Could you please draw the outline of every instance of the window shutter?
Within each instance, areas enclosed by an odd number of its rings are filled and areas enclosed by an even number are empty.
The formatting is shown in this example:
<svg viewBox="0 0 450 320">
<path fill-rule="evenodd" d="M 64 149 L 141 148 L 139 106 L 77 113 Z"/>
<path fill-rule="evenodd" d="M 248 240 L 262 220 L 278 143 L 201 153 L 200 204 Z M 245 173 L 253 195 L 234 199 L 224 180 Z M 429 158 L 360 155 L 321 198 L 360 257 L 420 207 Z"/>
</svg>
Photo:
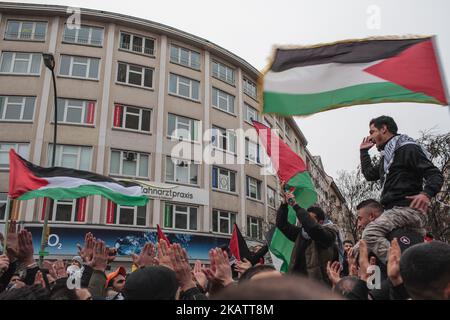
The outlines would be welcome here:
<svg viewBox="0 0 450 320">
<path fill-rule="evenodd" d="M 95 102 L 91 101 L 89 101 L 88 104 L 86 120 L 87 125 L 88 124 L 92 124 L 94 123 L 95 107 Z"/>
<path fill-rule="evenodd" d="M 108 199 L 107 206 L 107 212 L 106 223 L 109 224 L 114 224 L 115 219 L 115 210 L 116 204 L 109 200 Z"/>
<path fill-rule="evenodd" d="M 115 103 L 114 116 L 114 127 L 121 127 L 122 125 L 123 107 L 122 105 L 116 104 Z"/>
<path fill-rule="evenodd" d="M 45 218 L 45 215 L 46 207 L 48 203 L 48 198 L 43 198 L 42 205 L 41 221 L 42 220 L 46 219 Z"/>
<path fill-rule="evenodd" d="M 218 169 L 214 167 L 213 166 L 212 173 L 212 184 L 213 188 L 218 188 L 218 178 L 217 173 Z"/>
<path fill-rule="evenodd" d="M 77 216 L 76 221 L 79 222 L 85 222 L 86 204 L 87 200 L 84 196 L 84 198 L 79 198 L 77 201 Z"/>
</svg>

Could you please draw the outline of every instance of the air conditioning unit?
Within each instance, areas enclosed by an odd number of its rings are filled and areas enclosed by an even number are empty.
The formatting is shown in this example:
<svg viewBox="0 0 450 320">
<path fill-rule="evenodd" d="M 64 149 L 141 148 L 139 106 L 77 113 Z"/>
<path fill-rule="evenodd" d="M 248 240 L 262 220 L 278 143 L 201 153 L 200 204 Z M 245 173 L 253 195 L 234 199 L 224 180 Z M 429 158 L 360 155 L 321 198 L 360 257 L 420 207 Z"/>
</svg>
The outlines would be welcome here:
<svg viewBox="0 0 450 320">
<path fill-rule="evenodd" d="M 123 152 L 123 159 L 129 161 L 136 161 L 137 157 L 137 153 L 133 152 Z"/>
</svg>

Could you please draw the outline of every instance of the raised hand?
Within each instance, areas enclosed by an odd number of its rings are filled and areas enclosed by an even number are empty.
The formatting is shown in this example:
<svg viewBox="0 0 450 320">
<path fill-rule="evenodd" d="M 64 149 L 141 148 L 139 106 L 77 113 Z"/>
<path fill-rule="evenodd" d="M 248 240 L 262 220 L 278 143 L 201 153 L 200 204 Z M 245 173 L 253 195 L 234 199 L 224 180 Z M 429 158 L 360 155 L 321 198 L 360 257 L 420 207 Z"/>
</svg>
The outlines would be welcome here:
<svg viewBox="0 0 450 320">
<path fill-rule="evenodd" d="M 18 235 L 18 257 L 21 262 L 26 265 L 29 265 L 35 262 L 34 258 L 33 257 L 34 250 L 33 245 L 32 236 L 31 232 L 27 231 L 28 230 L 22 229 Z"/>
<path fill-rule="evenodd" d="M 109 248 L 108 246 L 108 264 L 109 264 L 114 261 L 117 255 L 117 249 L 115 248 Z"/>
<path fill-rule="evenodd" d="M 173 268 L 182 291 L 185 291 L 191 288 L 195 287 L 195 283 L 192 278 L 191 268 L 189 262 L 186 250 L 181 248 L 180 244 L 172 244 L 172 249 L 169 254 Z"/>
<path fill-rule="evenodd" d="M 342 270 L 342 266 L 341 265 L 338 261 L 334 261 L 332 264 L 331 261 L 328 261 L 327 264 L 327 274 L 333 286 L 334 287 L 341 279 L 340 274 Z"/>
<path fill-rule="evenodd" d="M 44 277 L 41 271 L 38 271 L 35 276 L 34 285 L 40 285 L 44 288 L 46 288 L 46 284 L 44 278 Z"/>
<path fill-rule="evenodd" d="M 397 286 L 403 283 L 403 281 L 400 272 L 400 264 L 401 250 L 396 238 L 394 238 L 391 242 L 391 244 L 388 255 L 387 269 L 387 273 L 388 277 L 393 285 Z"/>
<path fill-rule="evenodd" d="M 9 268 L 9 263 L 10 263 L 9 259 L 7 255 L 3 254 L 4 255 L 0 255 L 0 274 L 6 272 Z"/>
<path fill-rule="evenodd" d="M 371 149 L 374 145 L 374 144 L 371 139 L 370 136 L 366 136 L 368 137 L 365 137 L 360 145 L 360 150 L 367 150 Z"/>
<path fill-rule="evenodd" d="M 47 270 L 48 270 L 47 279 L 48 277 L 49 283 L 53 283 L 54 282 L 58 279 L 56 273 L 54 266 L 54 264 L 47 260 L 46 259 L 43 263 L 43 268 Z"/>
<path fill-rule="evenodd" d="M 92 258 L 89 260 L 85 263 L 93 269 L 96 270 L 103 272 L 105 272 L 108 262 L 108 249 L 105 244 L 102 240 L 97 240 L 95 243 Z"/>
<path fill-rule="evenodd" d="M 367 281 L 369 274 L 367 273 L 369 265 L 369 261 L 367 245 L 365 241 L 360 239 L 359 244 L 359 268 L 360 266 L 359 273 L 360 280 Z"/>
<path fill-rule="evenodd" d="M 56 280 L 63 278 L 67 278 L 68 276 L 65 264 L 63 260 L 57 260 L 53 265 L 54 272 L 55 274 Z"/>
<path fill-rule="evenodd" d="M 356 259 L 353 252 L 354 248 L 351 248 L 348 253 L 347 256 L 347 260 L 349 267 L 349 275 L 352 276 L 358 276 L 358 270 L 356 264 Z"/>
<path fill-rule="evenodd" d="M 174 270 L 174 266 L 172 265 L 172 261 L 170 255 L 172 249 L 167 243 L 165 240 L 161 239 L 159 242 L 157 253 L 158 257 L 157 261 L 159 265 L 161 265 L 169 268 L 173 270 Z"/>
<path fill-rule="evenodd" d="M 194 267 L 193 273 L 198 285 L 205 291 L 207 287 L 207 281 L 208 281 L 206 276 L 202 271 L 203 266 L 199 260 L 196 260 Z"/>
<path fill-rule="evenodd" d="M 15 220 L 11 220 L 8 227 L 8 230 L 6 242 L 6 252 L 10 260 L 14 260 L 19 257 L 18 256 L 18 249 L 19 251 L 18 244 L 18 234 L 20 227 Z"/>
<path fill-rule="evenodd" d="M 151 243 L 149 242 L 144 245 L 139 255 L 133 253 L 131 256 L 132 258 L 133 263 L 140 268 L 143 267 L 148 266 L 155 265 L 159 264 L 156 258 L 156 253 L 155 246 Z"/>
<path fill-rule="evenodd" d="M 84 247 L 81 247 L 81 245 L 77 244 L 78 249 L 78 253 L 79 255 L 83 260 L 85 263 L 88 259 L 90 261 L 92 258 L 95 243 L 96 239 L 94 237 L 92 233 L 88 232 L 85 236 L 85 240 Z"/>
<path fill-rule="evenodd" d="M 226 252 L 219 248 L 216 248 L 209 251 L 210 263 L 210 269 L 204 269 L 204 272 L 209 281 L 215 282 L 225 286 L 229 285 L 233 281 L 232 276 L 232 272 L 231 267 L 229 263 L 228 256 Z"/>
<path fill-rule="evenodd" d="M 236 261 L 234 268 L 236 272 L 238 272 L 240 276 L 247 270 L 252 267 L 252 263 L 245 258 L 244 257 L 243 261 Z"/>
</svg>

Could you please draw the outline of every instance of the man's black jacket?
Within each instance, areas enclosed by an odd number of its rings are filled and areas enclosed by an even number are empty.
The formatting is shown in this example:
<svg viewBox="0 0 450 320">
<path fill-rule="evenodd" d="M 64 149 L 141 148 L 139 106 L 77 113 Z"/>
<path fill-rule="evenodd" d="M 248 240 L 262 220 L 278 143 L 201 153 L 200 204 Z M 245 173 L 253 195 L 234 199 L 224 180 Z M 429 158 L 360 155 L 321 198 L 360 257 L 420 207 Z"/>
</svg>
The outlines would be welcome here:
<svg viewBox="0 0 450 320">
<path fill-rule="evenodd" d="M 295 259 L 291 259 L 291 264 L 290 268 L 291 272 L 304 274 L 307 275 L 307 261 L 308 257 L 306 254 L 307 247 L 311 245 L 316 245 L 319 250 L 326 250 L 335 245 L 336 233 L 329 228 L 316 223 L 313 219 L 311 219 L 307 211 L 297 205 L 293 207 L 297 216 L 301 222 L 304 229 L 311 239 L 305 239 L 302 234 L 302 228 L 289 223 L 288 218 L 288 204 L 282 204 L 278 210 L 276 220 L 276 226 L 287 238 L 295 243 L 294 253 Z M 328 280 L 326 273 L 326 261 L 321 266 L 323 279 L 326 283 Z M 332 261 L 337 260 L 338 258 L 337 250 L 333 257 L 328 260 Z"/>
<path fill-rule="evenodd" d="M 394 160 L 390 167 L 381 197 L 381 203 L 385 209 L 390 209 L 396 206 L 409 206 L 411 201 L 405 197 L 416 195 L 423 191 L 431 198 L 435 196 L 440 190 L 443 184 L 444 179 L 438 168 L 434 166 L 426 156 L 418 145 L 412 144 L 408 144 L 401 147 L 395 151 Z M 377 165 L 373 166 L 369 155 L 368 150 L 361 150 L 360 155 L 362 172 L 365 178 L 369 181 L 375 181 L 379 180 L 383 183 L 384 170 L 383 157 Z M 425 178 L 425 186 L 422 185 Z"/>
</svg>

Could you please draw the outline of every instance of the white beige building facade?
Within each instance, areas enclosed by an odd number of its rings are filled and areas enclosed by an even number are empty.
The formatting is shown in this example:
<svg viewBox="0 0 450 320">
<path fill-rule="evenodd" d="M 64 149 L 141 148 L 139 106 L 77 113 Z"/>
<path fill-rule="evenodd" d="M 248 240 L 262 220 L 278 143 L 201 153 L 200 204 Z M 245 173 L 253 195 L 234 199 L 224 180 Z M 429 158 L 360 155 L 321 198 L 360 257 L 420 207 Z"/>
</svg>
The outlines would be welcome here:
<svg viewBox="0 0 450 320">
<path fill-rule="evenodd" d="M 13 202 L 11 215 L 31 228 L 41 226 L 43 207 L 52 205 L 51 226 L 56 230 L 70 229 L 75 230 L 127 230 L 134 232 L 153 230 L 159 225 L 168 233 L 228 240 L 234 221 L 249 240 L 262 240 L 269 224 L 273 223 L 278 202 L 278 184 L 275 176 L 261 174 L 262 150 L 253 137 L 238 139 L 232 129 L 252 130 L 250 119 L 259 119 L 280 132 L 280 136 L 305 160 L 307 141 L 292 119 L 260 114 L 261 108 L 256 85 L 260 73 L 240 57 L 206 40 L 168 26 L 129 16 L 101 11 L 82 9 L 78 25 L 76 13 L 62 6 L 0 3 L 0 208 L 0 222 L 5 220 L 4 206 L 8 189 L 8 151 L 12 147 L 35 165 L 50 166 L 53 136 L 53 89 L 51 72 L 43 65 L 42 53 L 53 53 L 56 61 L 55 69 L 58 98 L 58 127 L 56 165 L 90 171 L 120 179 L 136 179 L 146 182 L 154 190 L 146 207 L 117 206 L 98 196 L 75 200 L 47 202 L 42 199 Z M 174 150 L 181 147 L 204 154 L 207 147 L 203 139 L 211 140 L 213 155 L 233 159 L 230 163 L 211 164 L 202 157 L 193 160 L 187 153 L 174 157 Z M 175 191 L 171 196 L 158 191 L 168 188 Z M 238 158 L 243 159 L 245 164 L 235 164 Z"/>
</svg>

